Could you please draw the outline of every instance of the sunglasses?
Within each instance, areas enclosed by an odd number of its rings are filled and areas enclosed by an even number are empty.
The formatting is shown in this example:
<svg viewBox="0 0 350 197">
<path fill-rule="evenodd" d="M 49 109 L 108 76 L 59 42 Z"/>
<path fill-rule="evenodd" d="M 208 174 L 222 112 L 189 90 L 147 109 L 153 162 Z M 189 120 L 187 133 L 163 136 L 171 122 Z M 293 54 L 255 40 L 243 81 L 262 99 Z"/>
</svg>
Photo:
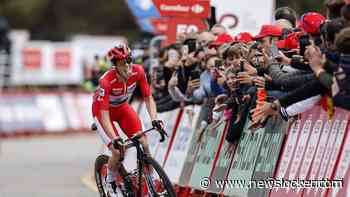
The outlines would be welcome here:
<svg viewBox="0 0 350 197">
<path fill-rule="evenodd" d="M 122 61 L 122 63 L 127 64 L 131 64 L 132 63 L 132 59 L 130 56 L 125 59 L 121 60 L 117 60 L 116 58 L 111 59 L 111 62 L 114 64 L 112 65 L 117 65 L 119 61 L 120 63 Z"/>
</svg>

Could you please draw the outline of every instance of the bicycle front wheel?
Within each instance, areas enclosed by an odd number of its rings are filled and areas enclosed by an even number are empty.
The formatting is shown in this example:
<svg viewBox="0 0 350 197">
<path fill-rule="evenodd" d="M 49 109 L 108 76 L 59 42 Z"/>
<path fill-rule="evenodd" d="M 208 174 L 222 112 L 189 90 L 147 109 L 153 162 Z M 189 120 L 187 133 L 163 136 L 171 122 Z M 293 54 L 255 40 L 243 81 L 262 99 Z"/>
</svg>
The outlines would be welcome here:
<svg viewBox="0 0 350 197">
<path fill-rule="evenodd" d="M 176 197 L 176 194 L 172 184 L 162 167 L 161 167 L 157 161 L 150 157 L 147 157 L 145 160 L 146 168 L 143 173 L 146 180 L 146 183 L 149 195 L 153 196 L 154 197 Z M 150 169 L 147 170 L 148 166 Z"/>
</svg>

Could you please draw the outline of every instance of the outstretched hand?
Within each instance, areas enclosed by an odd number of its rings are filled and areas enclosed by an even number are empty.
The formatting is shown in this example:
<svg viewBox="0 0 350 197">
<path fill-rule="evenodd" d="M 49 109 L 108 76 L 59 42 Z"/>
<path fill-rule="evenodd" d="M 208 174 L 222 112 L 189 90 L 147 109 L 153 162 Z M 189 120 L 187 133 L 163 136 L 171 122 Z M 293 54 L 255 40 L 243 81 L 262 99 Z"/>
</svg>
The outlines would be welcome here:
<svg viewBox="0 0 350 197">
<path fill-rule="evenodd" d="M 266 102 L 259 102 L 258 100 L 257 105 L 261 107 L 257 107 L 251 111 L 253 115 L 252 114 L 252 118 L 253 124 L 262 123 L 270 116 L 274 116 L 278 115 L 278 111 L 275 111 L 272 107 L 272 103 Z"/>
</svg>

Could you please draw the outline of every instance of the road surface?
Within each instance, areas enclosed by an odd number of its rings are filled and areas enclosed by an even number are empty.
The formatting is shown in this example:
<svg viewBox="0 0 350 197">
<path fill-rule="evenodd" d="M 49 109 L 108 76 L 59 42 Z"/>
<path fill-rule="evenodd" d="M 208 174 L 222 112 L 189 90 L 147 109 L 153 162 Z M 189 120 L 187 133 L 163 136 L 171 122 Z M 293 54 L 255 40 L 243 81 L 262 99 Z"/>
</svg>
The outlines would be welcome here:
<svg viewBox="0 0 350 197">
<path fill-rule="evenodd" d="M 91 172 L 93 168 L 94 159 L 97 155 L 100 149 L 100 142 L 98 136 L 91 134 L 71 134 L 63 136 L 50 136 L 4 140 L 0 140 L 0 196 L 3 197 L 92 197 L 98 197 L 97 193 L 93 191 L 83 183 L 82 178 Z"/>
</svg>

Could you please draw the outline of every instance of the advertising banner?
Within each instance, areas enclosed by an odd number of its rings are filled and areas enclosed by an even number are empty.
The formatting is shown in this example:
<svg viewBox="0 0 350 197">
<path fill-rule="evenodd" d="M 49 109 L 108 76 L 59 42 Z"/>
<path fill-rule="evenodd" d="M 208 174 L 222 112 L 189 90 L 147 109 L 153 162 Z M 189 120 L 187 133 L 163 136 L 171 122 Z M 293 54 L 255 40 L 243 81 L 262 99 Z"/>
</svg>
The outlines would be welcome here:
<svg viewBox="0 0 350 197">
<path fill-rule="evenodd" d="M 189 184 L 189 186 L 196 189 L 203 190 L 207 189 L 208 188 L 203 188 L 202 181 L 207 178 L 210 177 L 210 173 L 214 166 L 213 166 L 215 158 L 216 153 L 220 144 L 226 123 L 225 121 L 222 121 L 218 127 L 213 129 L 210 127 L 214 125 L 212 125 L 208 126 L 208 127 L 203 135 L 204 135 L 201 143 L 200 144 L 199 151 L 197 155 L 191 176 Z"/>
<path fill-rule="evenodd" d="M 156 19 L 151 19 L 151 23 L 154 27 L 156 33 L 161 34 L 166 34 L 167 31 L 168 33 L 169 20 L 171 19 L 165 18 L 154 18 Z"/>
<path fill-rule="evenodd" d="M 228 180 L 237 181 L 242 184 L 241 186 L 237 185 L 233 185 L 229 184 L 225 186 L 224 195 L 231 196 L 236 196 L 243 197 L 248 195 L 249 188 L 244 186 L 246 182 L 247 184 L 251 180 L 254 170 L 257 158 L 264 138 L 265 133 L 265 129 L 261 128 L 253 132 L 253 131 L 247 129 L 248 125 L 250 125 L 250 122 L 247 122 L 245 129 L 244 129 L 236 150 L 231 168 L 229 173 Z"/>
<path fill-rule="evenodd" d="M 346 111 L 340 109 L 336 109 L 335 114 L 332 120 L 332 124 L 329 128 L 329 135 L 328 140 L 326 144 L 323 148 L 325 149 L 323 156 L 319 164 L 318 171 L 314 172 L 311 171 L 310 176 L 306 179 L 311 180 L 330 180 L 332 176 L 332 172 L 335 170 L 335 166 L 336 162 L 339 158 L 340 150 L 345 135 L 345 131 L 348 125 L 349 113 Z M 321 196 L 325 196 L 326 188 L 309 188 L 304 190 L 303 196 L 314 197 Z M 335 183 L 337 182 L 332 182 Z"/>
<path fill-rule="evenodd" d="M 259 32 L 262 25 L 267 24 L 271 24 L 273 20 L 273 15 L 274 11 L 275 1 L 271 0 L 258 1 L 254 0 L 243 0 L 239 1 L 223 0 L 211 0 L 211 5 L 216 8 L 216 15 L 218 23 L 219 23 L 225 26 L 230 34 L 233 35 L 237 34 L 240 32 L 249 32 L 255 35 Z"/>
<path fill-rule="evenodd" d="M 200 122 L 201 122 L 206 110 L 204 106 L 200 111 L 199 114 L 199 119 L 195 127 L 193 136 L 190 142 L 183 168 L 180 176 L 179 179 L 178 185 L 186 187 L 188 187 L 192 172 L 193 171 L 197 156 L 201 145 L 198 140 L 201 132 L 199 129 Z"/>
<path fill-rule="evenodd" d="M 282 147 L 282 143 L 287 130 L 288 123 L 284 121 L 280 118 L 274 120 L 270 120 L 266 125 L 265 129 L 265 133 L 261 147 L 255 164 L 255 168 L 252 176 L 252 180 L 268 180 L 274 176 L 274 172 L 278 161 L 280 152 Z M 263 197 L 268 195 L 269 189 L 263 188 L 251 187 L 247 195 L 253 197 L 259 196 Z"/>
<path fill-rule="evenodd" d="M 209 27 L 207 25 L 202 19 L 196 18 L 174 18 L 170 20 L 169 19 L 168 27 L 168 31 L 166 32 L 167 40 L 168 43 L 175 43 L 176 41 L 176 35 L 178 35 L 180 33 L 184 33 L 197 32 L 205 30 Z"/>
<path fill-rule="evenodd" d="M 337 159 L 338 162 L 335 168 L 335 173 L 333 177 L 331 178 L 334 180 L 341 180 L 342 182 L 342 187 L 337 187 L 329 189 L 328 194 L 329 197 L 339 197 L 350 196 L 350 185 L 349 181 L 350 173 L 350 132 L 349 123 L 348 123 L 345 135 L 346 135 L 345 139 L 343 142 L 341 151 L 339 159 Z"/>
<path fill-rule="evenodd" d="M 39 132 L 43 130 L 43 122 L 41 118 L 40 112 L 38 109 L 36 102 L 35 97 L 30 95 L 5 95 L 0 97 L 0 134 L 8 135 L 23 132 Z"/>
<path fill-rule="evenodd" d="M 40 94 L 36 96 L 36 102 L 41 113 L 40 114 L 43 121 L 45 130 L 49 132 L 62 132 L 68 128 L 63 109 L 63 107 L 58 96 L 56 95 L 55 95 Z"/>
<path fill-rule="evenodd" d="M 165 0 L 153 0 L 153 1 L 159 12 L 161 16 L 166 17 L 179 17 L 196 18 L 208 19 L 210 12 L 210 1 L 208 0 L 187 0 L 183 1 Z"/>
<path fill-rule="evenodd" d="M 76 97 L 77 100 L 75 101 L 76 105 L 76 108 L 78 112 L 80 121 L 81 123 L 80 127 L 83 128 L 90 129 L 93 122 L 92 111 L 92 105 L 93 99 L 92 94 L 77 94 Z"/>
<path fill-rule="evenodd" d="M 221 151 L 217 154 L 219 154 L 217 162 L 215 166 L 212 174 L 210 177 L 211 180 L 216 180 L 227 179 L 230 168 L 232 164 L 233 159 L 236 145 L 231 144 L 224 140 L 222 145 L 221 146 Z M 223 191 L 223 188 L 217 187 L 216 183 L 211 182 L 211 183 L 206 191 L 210 193 L 216 193 L 218 194 Z M 225 135 L 230 131 L 226 131 L 224 135 Z"/>
<path fill-rule="evenodd" d="M 160 163 L 162 165 L 164 162 L 165 157 L 170 144 L 169 143 L 172 138 L 173 138 L 175 123 L 176 125 L 176 120 L 181 113 L 180 114 L 180 109 L 176 109 L 171 111 L 160 113 L 158 114 L 158 118 L 162 120 L 166 120 L 165 123 L 165 131 L 167 132 L 168 136 L 164 142 L 160 143 L 159 140 L 155 149 L 155 153 L 154 157 L 156 161 Z M 158 135 L 158 139 L 160 139 L 158 133 L 154 132 L 154 133 Z"/>
<path fill-rule="evenodd" d="M 179 181 L 181 173 L 184 167 L 185 161 L 191 144 L 190 144 L 195 133 L 195 126 L 197 122 L 200 109 L 200 106 L 188 106 L 184 108 L 184 113 L 181 118 L 180 124 L 177 130 L 175 137 L 174 142 L 170 150 L 169 156 L 165 164 L 164 169 L 166 172 L 172 183 L 177 184 Z"/>
<path fill-rule="evenodd" d="M 296 122 L 291 128 L 287 137 L 287 141 L 281 157 L 279 168 L 278 167 L 276 179 L 295 180 L 299 177 L 299 170 L 301 167 L 305 157 L 305 153 L 308 146 L 308 142 L 310 141 L 310 136 L 313 130 L 315 123 L 320 117 L 320 108 L 315 108 L 302 114 L 300 126 L 299 128 L 299 122 Z M 287 188 L 274 188 L 271 193 L 271 196 L 301 196 L 302 193 L 294 188 L 286 187 Z M 320 132 L 319 131 L 318 125 L 317 128 L 314 133 Z M 313 144 L 314 147 L 317 144 Z"/>
<path fill-rule="evenodd" d="M 69 129 L 73 129 L 76 130 L 86 127 L 84 128 L 88 128 L 83 122 L 83 118 L 80 114 L 79 106 L 79 102 L 78 98 L 76 94 L 66 92 L 68 93 L 62 93 L 61 100 L 62 104 L 66 120 Z M 91 106 L 86 106 L 86 107 L 91 109 Z"/>
</svg>

